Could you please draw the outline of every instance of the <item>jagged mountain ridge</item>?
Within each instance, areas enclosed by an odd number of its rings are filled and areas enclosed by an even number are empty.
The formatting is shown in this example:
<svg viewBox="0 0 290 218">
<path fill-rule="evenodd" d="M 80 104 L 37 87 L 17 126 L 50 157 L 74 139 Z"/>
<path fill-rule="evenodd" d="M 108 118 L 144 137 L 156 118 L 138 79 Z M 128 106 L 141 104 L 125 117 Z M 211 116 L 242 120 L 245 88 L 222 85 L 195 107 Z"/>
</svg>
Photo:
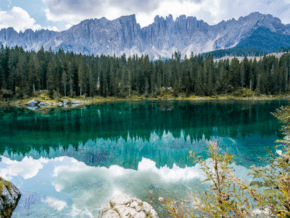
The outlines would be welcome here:
<svg viewBox="0 0 290 218">
<path fill-rule="evenodd" d="M 270 15 L 265 15 L 258 12 L 254 12 L 245 17 L 241 17 L 237 20 L 233 19 L 227 21 L 223 21 L 215 25 L 210 25 L 203 21 L 189 16 L 181 15 L 174 21 L 171 14 L 165 18 L 156 16 L 153 23 L 146 27 L 141 28 L 137 22 L 135 15 L 123 16 L 117 19 L 110 21 L 105 18 L 85 20 L 65 31 L 57 32 L 46 30 L 35 31 L 29 30 L 18 33 L 12 28 L 4 29 L 0 30 L 0 44 L 11 46 L 21 46 L 26 50 L 39 50 L 42 45 L 46 51 L 51 47 L 54 52 L 61 48 L 65 51 L 72 51 L 76 53 L 102 55 L 100 54 L 121 56 L 124 52 L 127 56 L 136 54 L 140 55 L 144 54 L 148 54 L 152 60 L 160 56 L 170 58 L 173 52 L 180 51 L 183 57 L 185 55 L 189 56 L 192 51 L 195 54 L 212 51 L 219 49 L 233 48 L 243 40 L 251 36 L 255 30 L 261 27 L 269 29 L 271 32 L 284 35 L 290 35 L 290 24 L 286 25 L 282 24 L 281 20 Z"/>
</svg>

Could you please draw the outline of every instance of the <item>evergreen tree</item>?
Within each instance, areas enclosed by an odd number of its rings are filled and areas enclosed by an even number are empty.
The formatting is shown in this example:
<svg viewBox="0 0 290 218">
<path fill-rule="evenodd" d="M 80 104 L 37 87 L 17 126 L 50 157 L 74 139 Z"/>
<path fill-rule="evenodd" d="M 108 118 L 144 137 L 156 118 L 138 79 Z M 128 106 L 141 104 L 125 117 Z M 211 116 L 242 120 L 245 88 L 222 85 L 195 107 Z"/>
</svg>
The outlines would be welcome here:
<svg viewBox="0 0 290 218">
<path fill-rule="evenodd" d="M 67 75 L 66 71 L 63 71 L 62 76 L 62 82 L 63 86 L 64 96 L 66 96 L 67 90 Z"/>
<path fill-rule="evenodd" d="M 86 81 L 85 74 L 86 66 L 85 68 L 85 64 L 86 63 L 82 62 L 79 64 L 78 73 L 78 79 L 79 95 L 82 96 L 85 94 L 86 93 L 84 93 Z"/>
<path fill-rule="evenodd" d="M 185 55 L 185 59 L 182 66 L 182 72 L 183 76 L 182 74 L 183 82 L 182 89 L 185 90 L 187 96 L 189 95 L 190 89 L 190 63 L 186 56 Z"/>
<path fill-rule="evenodd" d="M 65 52 L 61 49 L 55 53 L 52 50 L 46 51 L 42 47 L 37 53 L 32 51 L 26 52 L 20 47 L 10 48 L 1 46 L 0 51 L 0 89 L 6 89 L 12 92 L 15 98 L 35 96 L 38 90 L 48 89 L 49 94 L 52 98 L 54 92 L 72 97 L 81 95 L 85 95 L 93 96 L 98 95 L 105 96 L 130 96 L 134 93 L 155 96 L 160 95 L 160 90 L 164 87 L 167 93 L 168 88 L 173 87 L 175 97 L 184 92 L 188 95 L 192 93 L 203 96 L 210 96 L 214 94 L 227 94 L 240 88 L 247 88 L 262 94 L 285 94 L 290 90 L 289 86 L 290 78 L 289 74 L 290 60 L 290 54 L 285 54 L 279 58 L 272 56 L 265 56 L 259 60 L 248 60 L 247 55 L 240 63 L 237 58 L 222 60 L 214 63 L 212 54 L 204 57 L 200 55 L 194 56 L 192 52 L 190 59 L 185 56 L 185 60 L 181 60 L 181 55 L 178 51 L 172 55 L 172 59 L 152 61 L 151 62 L 148 55 L 139 57 L 136 55 L 127 59 L 125 55 L 118 57 L 84 55 Z"/>
<path fill-rule="evenodd" d="M 51 97 L 53 96 L 53 91 L 55 90 L 54 81 L 55 76 L 56 72 L 56 65 L 54 57 L 51 57 L 51 59 L 48 64 L 47 73 L 47 85 L 50 98 Z"/>
<path fill-rule="evenodd" d="M 198 70 L 197 71 L 197 75 L 195 87 L 195 91 L 197 95 L 204 96 L 205 94 L 205 90 L 204 83 L 203 79 L 204 79 L 202 75 L 203 74 L 203 70 L 202 66 L 199 66 Z"/>
<path fill-rule="evenodd" d="M 29 58 L 28 69 L 28 79 L 30 86 L 30 94 L 31 92 L 34 97 L 36 94 L 36 90 L 39 86 L 40 83 L 39 76 L 40 67 L 39 62 L 37 56 L 33 53 L 32 53 Z"/>
</svg>

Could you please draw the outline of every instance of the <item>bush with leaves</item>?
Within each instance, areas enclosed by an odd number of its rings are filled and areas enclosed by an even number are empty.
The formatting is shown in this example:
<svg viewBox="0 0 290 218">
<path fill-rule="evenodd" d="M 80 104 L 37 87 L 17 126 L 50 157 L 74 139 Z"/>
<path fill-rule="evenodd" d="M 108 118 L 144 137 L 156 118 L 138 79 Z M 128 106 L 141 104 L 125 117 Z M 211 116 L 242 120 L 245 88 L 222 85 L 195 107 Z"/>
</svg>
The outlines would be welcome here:
<svg viewBox="0 0 290 218">
<path fill-rule="evenodd" d="M 9 101 L 12 97 L 13 95 L 13 92 L 9 90 L 3 89 L 2 90 L 1 88 L 0 93 L 2 97 L 2 99 L 7 100 L 5 101 Z"/>
<path fill-rule="evenodd" d="M 281 145 L 283 150 L 278 150 L 276 155 L 268 148 L 269 158 L 259 158 L 266 162 L 268 166 L 262 167 L 252 166 L 248 175 L 252 175 L 255 180 L 250 183 L 241 180 L 233 173 L 234 169 L 229 165 L 233 162 L 233 155 L 226 153 L 220 154 L 217 142 L 212 141 L 209 147 L 208 160 L 202 159 L 194 153 L 190 152 L 190 157 L 194 158 L 194 162 L 200 165 L 200 169 L 204 172 L 206 179 L 201 183 L 210 182 L 210 186 L 209 190 L 199 191 L 197 196 L 192 194 L 188 197 L 195 203 L 188 205 L 183 201 L 178 203 L 172 199 L 167 200 L 161 197 L 160 199 L 164 204 L 169 213 L 168 216 L 181 218 L 190 217 L 258 217 L 281 217 L 286 218 L 290 217 L 290 141 L 288 137 L 290 134 L 290 106 L 279 108 L 273 115 L 284 124 L 282 130 L 286 136 L 284 140 L 277 140 Z M 277 145 L 274 149 L 278 149 Z"/>
<path fill-rule="evenodd" d="M 173 200 L 160 199 L 166 204 L 170 216 L 177 217 L 248 217 L 252 217 L 252 211 L 257 207 L 256 203 L 249 203 L 253 195 L 257 195 L 257 189 L 249 189 L 252 194 L 249 193 L 243 181 L 242 181 L 233 173 L 234 169 L 228 165 L 233 162 L 233 156 L 230 154 L 220 154 L 217 142 L 211 142 L 208 154 L 209 160 L 202 159 L 194 153 L 190 152 L 190 157 L 194 157 L 194 162 L 200 165 L 200 169 L 204 172 L 206 179 L 201 183 L 208 182 L 211 184 L 209 190 L 203 191 L 204 192 L 198 191 L 198 196 L 192 194 L 188 197 L 194 202 L 190 209 L 186 207 L 184 202 L 178 204 Z"/>
<path fill-rule="evenodd" d="M 269 164 L 265 167 L 257 167 L 253 166 L 250 174 L 254 176 L 254 178 L 262 178 L 263 182 L 253 182 L 249 185 L 254 185 L 258 187 L 264 189 L 262 195 L 262 201 L 259 202 L 258 206 L 267 206 L 273 214 L 275 214 L 279 217 L 290 217 L 290 160 L 290 143 L 289 139 L 290 133 L 290 106 L 283 107 L 277 109 L 275 113 L 272 113 L 283 125 L 281 130 L 286 137 L 282 140 L 275 141 L 281 143 L 281 149 L 283 150 L 277 150 L 278 146 L 274 146 L 277 151 L 277 154 L 274 154 L 268 147 L 269 158 L 260 158 Z"/>
</svg>

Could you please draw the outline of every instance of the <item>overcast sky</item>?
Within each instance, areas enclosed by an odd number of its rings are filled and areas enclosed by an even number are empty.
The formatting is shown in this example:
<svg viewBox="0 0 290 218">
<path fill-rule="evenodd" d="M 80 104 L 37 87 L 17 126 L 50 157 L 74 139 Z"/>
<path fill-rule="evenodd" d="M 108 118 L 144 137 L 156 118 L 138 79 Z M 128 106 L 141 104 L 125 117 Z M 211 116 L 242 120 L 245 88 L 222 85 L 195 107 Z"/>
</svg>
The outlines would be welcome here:
<svg viewBox="0 0 290 218">
<path fill-rule="evenodd" d="M 9 27 L 13 27 L 18 32 L 27 29 L 31 29 L 35 30 L 42 29 L 48 29 L 58 31 L 65 30 L 85 19 L 98 18 L 105 17 L 110 20 L 117 18 L 121 16 L 135 14 L 138 23 L 143 27 L 148 25 L 154 21 L 154 16 L 159 15 L 165 17 L 171 13 L 174 19 L 179 16 L 184 14 L 188 16 L 194 16 L 205 21 L 210 24 L 216 24 L 223 20 L 228 20 L 233 18 L 237 19 L 241 16 L 245 16 L 252 12 L 257 11 L 264 14 L 270 14 L 281 19 L 284 24 L 290 24 L 290 0 L 0 0 L 0 29 Z"/>
</svg>

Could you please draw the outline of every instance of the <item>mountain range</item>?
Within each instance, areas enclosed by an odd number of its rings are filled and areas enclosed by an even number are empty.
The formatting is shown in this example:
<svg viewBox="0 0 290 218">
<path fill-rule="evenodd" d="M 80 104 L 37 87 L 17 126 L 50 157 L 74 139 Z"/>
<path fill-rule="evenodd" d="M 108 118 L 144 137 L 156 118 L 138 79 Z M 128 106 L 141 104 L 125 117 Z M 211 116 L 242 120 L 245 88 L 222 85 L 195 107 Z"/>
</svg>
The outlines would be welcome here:
<svg viewBox="0 0 290 218">
<path fill-rule="evenodd" d="M 9 28 L 0 30 L 0 45 L 12 47 L 17 45 L 22 47 L 26 50 L 33 50 L 37 51 L 43 46 L 46 51 L 50 48 L 54 51 L 61 49 L 65 51 L 72 51 L 76 53 L 100 55 L 115 55 L 120 56 L 125 53 L 128 56 L 136 54 L 139 56 L 148 54 L 151 59 L 156 59 L 160 57 L 165 57 L 170 58 L 175 51 L 181 52 L 182 56 L 190 56 L 191 52 L 196 54 L 213 51 L 220 49 L 237 48 L 249 48 L 262 49 L 268 51 L 277 50 L 280 46 L 290 47 L 290 24 L 284 25 L 279 18 L 255 12 L 244 17 L 240 17 L 238 20 L 232 19 L 227 21 L 223 21 L 215 25 L 210 25 L 205 22 L 194 17 L 182 15 L 174 19 L 171 14 L 165 18 L 156 15 L 153 23 L 146 27 L 141 28 L 137 22 L 135 15 L 123 16 L 114 20 L 108 20 L 105 18 L 85 20 L 67 30 L 59 32 L 45 30 L 33 31 L 29 29 L 24 32 L 17 33 L 13 28 Z"/>
</svg>

